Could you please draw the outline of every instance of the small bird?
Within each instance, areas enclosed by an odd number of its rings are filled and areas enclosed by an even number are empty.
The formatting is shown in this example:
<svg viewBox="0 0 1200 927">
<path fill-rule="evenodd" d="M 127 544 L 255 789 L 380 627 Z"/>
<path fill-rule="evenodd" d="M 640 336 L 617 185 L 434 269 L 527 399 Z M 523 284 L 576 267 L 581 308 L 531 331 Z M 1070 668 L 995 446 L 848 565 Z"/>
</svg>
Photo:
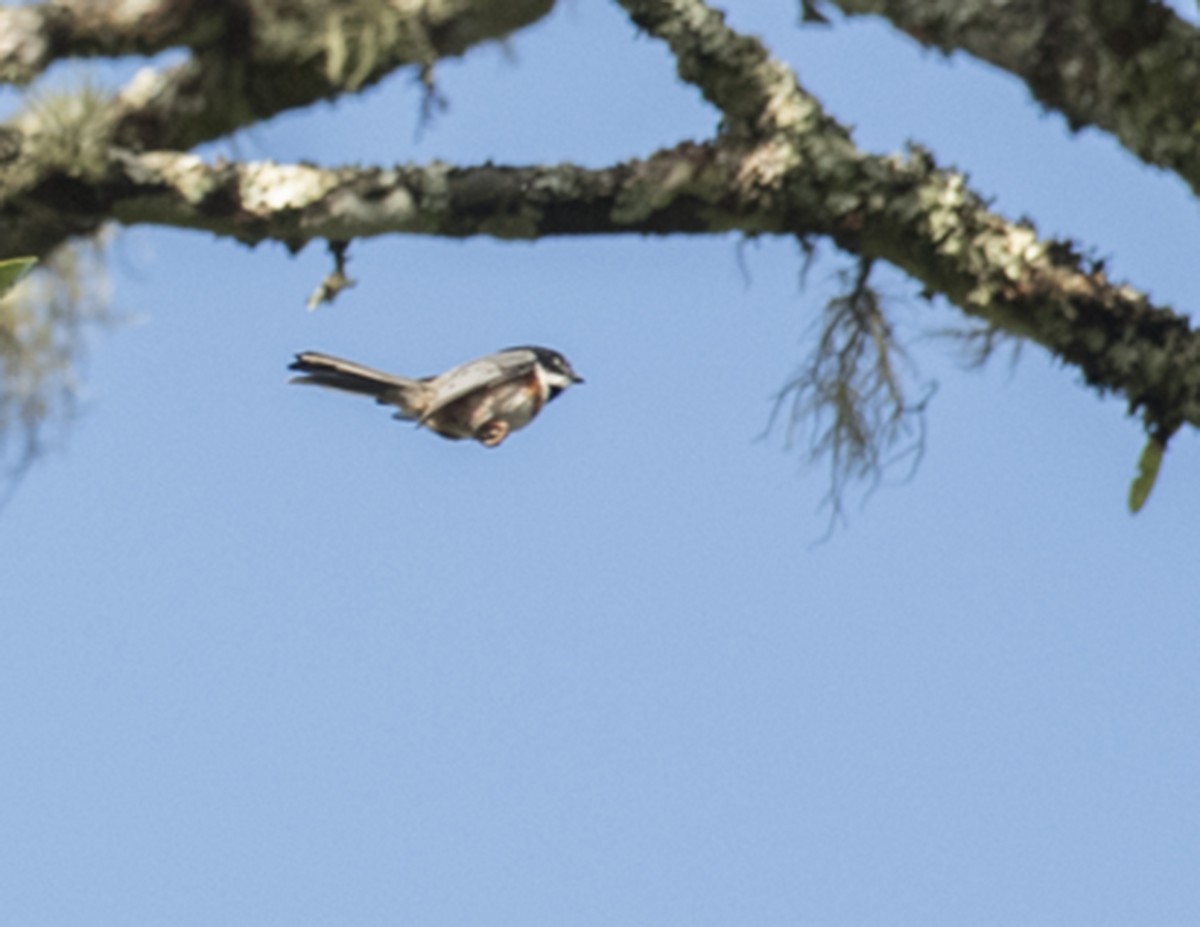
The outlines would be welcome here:
<svg viewBox="0 0 1200 927">
<path fill-rule="evenodd" d="M 451 440 L 473 439 L 488 447 L 498 447 L 510 433 L 527 425 L 546 404 L 574 384 L 584 382 L 560 353 L 543 347 L 524 346 L 507 349 L 472 360 L 434 376 L 417 379 L 389 374 L 346 360 L 316 352 L 299 353 L 289 368 L 300 373 L 289 382 L 315 385 L 374 397 L 378 403 L 397 407 L 396 419 L 411 421 Z"/>
</svg>

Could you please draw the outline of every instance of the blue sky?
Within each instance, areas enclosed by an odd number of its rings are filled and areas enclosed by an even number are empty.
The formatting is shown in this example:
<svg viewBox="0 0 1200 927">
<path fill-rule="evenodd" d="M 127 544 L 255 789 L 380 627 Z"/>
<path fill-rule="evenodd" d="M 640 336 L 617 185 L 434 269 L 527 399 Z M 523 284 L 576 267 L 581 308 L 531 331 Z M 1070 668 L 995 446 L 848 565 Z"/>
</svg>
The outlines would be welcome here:
<svg viewBox="0 0 1200 927">
<path fill-rule="evenodd" d="M 1193 925 L 1200 914 L 1200 737 L 1200 571 L 1195 570 L 1200 448 L 1192 433 L 1175 440 L 1146 511 L 1131 518 L 1124 499 L 1143 440 L 1137 424 L 1034 348 L 1019 363 L 965 373 L 933 331 L 958 317 L 921 301 L 899 276 L 882 278 L 923 376 L 939 383 L 920 472 L 849 506 L 849 523 L 824 543 L 826 475 L 763 434 L 773 394 L 797 365 L 841 262 L 826 250 L 801 292 L 794 244 L 762 240 L 740 251 L 736 239 L 584 239 L 526 244 L 386 238 L 353 246 L 355 288 L 315 314 L 302 303 L 329 266 L 323 250 L 247 249 L 198 234 L 135 228 L 119 235 L 110 251 L 116 305 L 128 322 L 93 342 L 84 414 L 63 449 L 38 465 L 0 519 L 7 606 L 0 621 L 0 898 L 11 925 L 732 925 Z M 1017 82 L 964 60 L 945 61 L 868 22 L 798 30 L 793 4 L 728 3 L 734 25 L 762 34 L 870 151 L 890 151 L 915 138 L 963 169 L 1001 211 L 1096 246 L 1113 271 L 1185 311 L 1198 304 L 1196 207 L 1179 181 L 1146 169 L 1096 132 L 1070 138 L 1058 117 L 1041 115 Z M 419 88 L 406 73 L 356 100 L 277 120 L 207 153 L 286 161 L 611 162 L 712 132 L 715 117 L 674 74 L 664 48 L 636 32 L 614 5 L 573 2 L 527 33 L 437 70 L 450 109 L 418 137 Z M 497 451 L 440 441 L 355 398 L 287 387 L 284 370 L 294 351 L 312 348 L 419 375 L 516 342 L 558 347 L 587 379 Z"/>
</svg>

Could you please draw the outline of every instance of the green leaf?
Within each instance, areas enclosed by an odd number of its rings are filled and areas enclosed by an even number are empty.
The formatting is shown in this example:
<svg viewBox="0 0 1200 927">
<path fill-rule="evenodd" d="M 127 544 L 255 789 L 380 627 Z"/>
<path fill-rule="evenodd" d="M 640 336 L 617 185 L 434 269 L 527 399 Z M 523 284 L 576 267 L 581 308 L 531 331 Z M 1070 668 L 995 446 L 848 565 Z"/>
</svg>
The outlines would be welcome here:
<svg viewBox="0 0 1200 927">
<path fill-rule="evenodd" d="M 1131 513 L 1138 513 L 1144 505 L 1155 484 L 1165 449 L 1165 444 L 1157 437 L 1151 436 L 1142 452 L 1138 464 L 1138 472 L 1130 486 L 1128 503 Z"/>
<path fill-rule="evenodd" d="M 14 258 L 0 261 L 0 297 L 8 292 L 36 262 L 36 258 Z"/>
</svg>

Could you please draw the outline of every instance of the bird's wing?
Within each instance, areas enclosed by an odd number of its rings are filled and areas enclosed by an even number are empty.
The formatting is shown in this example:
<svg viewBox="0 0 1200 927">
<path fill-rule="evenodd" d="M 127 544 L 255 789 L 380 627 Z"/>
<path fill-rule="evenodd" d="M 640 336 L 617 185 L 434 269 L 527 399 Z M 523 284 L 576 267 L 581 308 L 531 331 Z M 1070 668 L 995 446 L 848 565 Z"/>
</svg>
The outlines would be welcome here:
<svg viewBox="0 0 1200 927">
<path fill-rule="evenodd" d="M 536 355 L 531 350 L 517 349 L 497 353 L 462 364 L 434 378 L 436 402 L 426 409 L 422 419 L 427 419 L 446 406 L 483 387 L 494 386 L 529 376 L 536 364 Z"/>
</svg>

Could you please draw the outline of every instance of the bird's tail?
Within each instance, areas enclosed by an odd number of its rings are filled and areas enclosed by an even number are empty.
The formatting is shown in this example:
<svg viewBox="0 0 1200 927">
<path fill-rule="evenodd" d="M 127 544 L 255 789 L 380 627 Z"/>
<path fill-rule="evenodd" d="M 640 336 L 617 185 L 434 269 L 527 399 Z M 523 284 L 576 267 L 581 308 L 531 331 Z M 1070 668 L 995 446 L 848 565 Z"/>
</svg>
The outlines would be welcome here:
<svg viewBox="0 0 1200 927">
<path fill-rule="evenodd" d="M 421 392 L 421 381 L 390 374 L 346 360 L 317 352 L 301 352 L 288 368 L 301 374 L 291 378 L 291 383 L 310 384 L 352 393 L 374 397 L 378 402 L 398 406 L 403 417 L 413 417 L 418 414 L 415 404 Z"/>
</svg>

